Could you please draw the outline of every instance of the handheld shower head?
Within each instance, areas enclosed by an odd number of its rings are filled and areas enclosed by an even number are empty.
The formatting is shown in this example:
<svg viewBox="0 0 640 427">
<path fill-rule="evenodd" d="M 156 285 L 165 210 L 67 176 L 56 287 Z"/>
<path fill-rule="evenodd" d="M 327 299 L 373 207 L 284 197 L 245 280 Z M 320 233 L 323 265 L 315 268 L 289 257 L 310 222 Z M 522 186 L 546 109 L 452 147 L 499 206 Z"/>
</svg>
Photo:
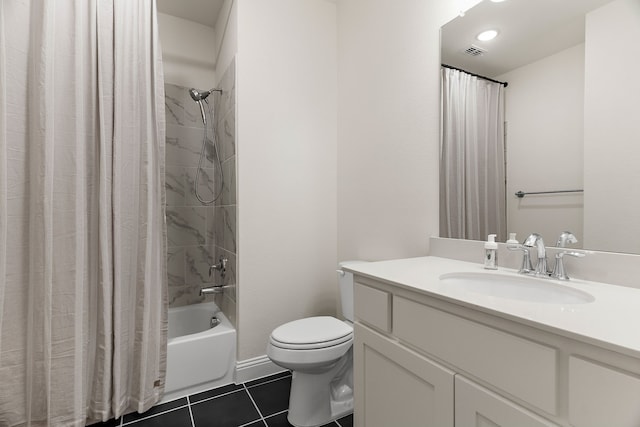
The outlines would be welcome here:
<svg viewBox="0 0 640 427">
<path fill-rule="evenodd" d="M 200 91 L 194 88 L 190 88 L 188 91 L 192 99 L 199 104 L 201 112 L 203 123 L 206 127 L 206 118 L 203 105 L 202 106 L 202 101 L 206 101 L 206 98 L 213 92 L 222 92 L 222 90 L 213 88 L 207 91 Z"/>
<path fill-rule="evenodd" d="M 193 100 L 198 103 L 200 108 L 202 120 L 204 125 L 206 126 L 206 117 L 203 106 L 202 101 L 206 99 L 210 94 L 212 90 L 206 91 L 200 91 L 194 88 L 190 88 L 188 92 Z"/>
<path fill-rule="evenodd" d="M 206 91 L 200 91 L 194 88 L 190 88 L 192 89 L 189 89 L 189 93 L 193 100 L 197 102 L 206 99 L 210 94 L 212 90 Z"/>
<path fill-rule="evenodd" d="M 205 91 L 201 91 L 194 88 L 190 88 L 192 89 L 189 89 L 189 93 L 193 100 L 197 102 L 198 101 L 205 100 L 211 93 L 216 92 L 222 92 L 222 90 L 220 89 L 213 88 L 209 90 Z"/>
</svg>

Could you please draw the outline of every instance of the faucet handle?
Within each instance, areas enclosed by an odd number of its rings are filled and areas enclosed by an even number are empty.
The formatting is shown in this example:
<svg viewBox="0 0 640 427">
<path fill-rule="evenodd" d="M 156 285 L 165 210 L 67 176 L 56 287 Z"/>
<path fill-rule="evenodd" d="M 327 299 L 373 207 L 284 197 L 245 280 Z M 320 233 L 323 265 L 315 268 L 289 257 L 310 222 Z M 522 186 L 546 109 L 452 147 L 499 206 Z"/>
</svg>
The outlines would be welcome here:
<svg viewBox="0 0 640 427">
<path fill-rule="evenodd" d="M 565 255 L 571 256 L 574 257 L 581 258 L 586 256 L 586 253 L 581 251 L 577 251 L 563 250 L 565 251 L 561 251 L 556 254 L 556 258 L 561 258 Z"/>
<path fill-rule="evenodd" d="M 209 277 L 211 277 L 214 269 L 220 271 L 221 277 L 222 275 L 223 279 L 226 273 L 226 265 L 228 261 L 228 259 L 223 256 L 220 256 L 219 261 L 218 263 L 209 266 Z"/>
<path fill-rule="evenodd" d="M 520 250 L 523 251 L 523 258 L 520 270 L 519 269 L 518 273 L 523 274 L 529 274 L 533 272 L 533 269 L 530 256 L 529 248 L 522 244 L 518 244 L 512 243 L 514 244 L 507 244 L 507 249 L 514 251 Z"/>
<path fill-rule="evenodd" d="M 575 251 L 564 250 L 559 252 L 555 256 L 556 262 L 552 274 L 552 278 L 560 280 L 569 280 L 569 277 L 566 273 L 563 260 L 564 255 L 580 258 L 585 257 L 587 253 Z"/>
</svg>

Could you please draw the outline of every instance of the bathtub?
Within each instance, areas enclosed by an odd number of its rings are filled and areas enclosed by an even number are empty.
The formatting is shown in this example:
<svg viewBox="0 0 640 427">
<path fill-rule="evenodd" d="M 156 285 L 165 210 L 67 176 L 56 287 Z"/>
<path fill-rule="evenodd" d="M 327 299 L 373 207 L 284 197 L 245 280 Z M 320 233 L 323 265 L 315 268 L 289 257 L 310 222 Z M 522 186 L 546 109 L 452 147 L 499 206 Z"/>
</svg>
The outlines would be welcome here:
<svg viewBox="0 0 640 427">
<path fill-rule="evenodd" d="M 213 302 L 209 302 L 169 309 L 168 324 L 167 372 L 166 376 L 165 391 L 161 403 L 165 402 L 227 384 L 232 383 L 236 360 L 236 332 L 230 322 Z M 211 329 L 211 320 L 214 314 L 221 322 Z"/>
</svg>

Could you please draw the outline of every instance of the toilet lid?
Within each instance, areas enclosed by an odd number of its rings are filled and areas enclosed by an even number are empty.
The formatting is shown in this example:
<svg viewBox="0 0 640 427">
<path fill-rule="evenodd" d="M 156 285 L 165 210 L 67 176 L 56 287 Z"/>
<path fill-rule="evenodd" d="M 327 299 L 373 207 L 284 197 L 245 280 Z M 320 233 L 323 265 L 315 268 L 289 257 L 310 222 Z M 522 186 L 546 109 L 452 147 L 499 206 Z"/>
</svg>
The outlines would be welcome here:
<svg viewBox="0 0 640 427">
<path fill-rule="evenodd" d="M 287 347 L 296 347 L 300 348 L 315 347 L 324 347 L 339 344 L 351 338 L 353 329 L 350 325 L 333 317 L 327 316 L 317 316 L 296 320 L 282 325 L 275 329 L 271 335 L 271 341 L 275 344 L 281 344 Z"/>
</svg>

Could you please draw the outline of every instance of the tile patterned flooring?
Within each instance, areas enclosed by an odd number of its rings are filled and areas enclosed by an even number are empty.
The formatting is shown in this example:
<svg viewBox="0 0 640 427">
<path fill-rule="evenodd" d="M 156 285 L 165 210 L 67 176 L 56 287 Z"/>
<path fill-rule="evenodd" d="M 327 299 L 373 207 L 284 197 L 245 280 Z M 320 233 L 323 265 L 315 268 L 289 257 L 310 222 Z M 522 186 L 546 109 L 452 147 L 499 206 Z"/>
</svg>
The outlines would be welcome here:
<svg viewBox="0 0 640 427">
<path fill-rule="evenodd" d="M 92 425 L 96 427 L 223 427 L 283 427 L 290 426 L 287 420 L 287 412 L 291 379 L 291 372 L 284 372 L 238 385 L 232 384 L 189 396 L 156 406 L 142 414 L 135 413 L 125 415 L 119 419 Z M 353 416 L 350 415 L 322 427 L 353 427 Z"/>
</svg>

